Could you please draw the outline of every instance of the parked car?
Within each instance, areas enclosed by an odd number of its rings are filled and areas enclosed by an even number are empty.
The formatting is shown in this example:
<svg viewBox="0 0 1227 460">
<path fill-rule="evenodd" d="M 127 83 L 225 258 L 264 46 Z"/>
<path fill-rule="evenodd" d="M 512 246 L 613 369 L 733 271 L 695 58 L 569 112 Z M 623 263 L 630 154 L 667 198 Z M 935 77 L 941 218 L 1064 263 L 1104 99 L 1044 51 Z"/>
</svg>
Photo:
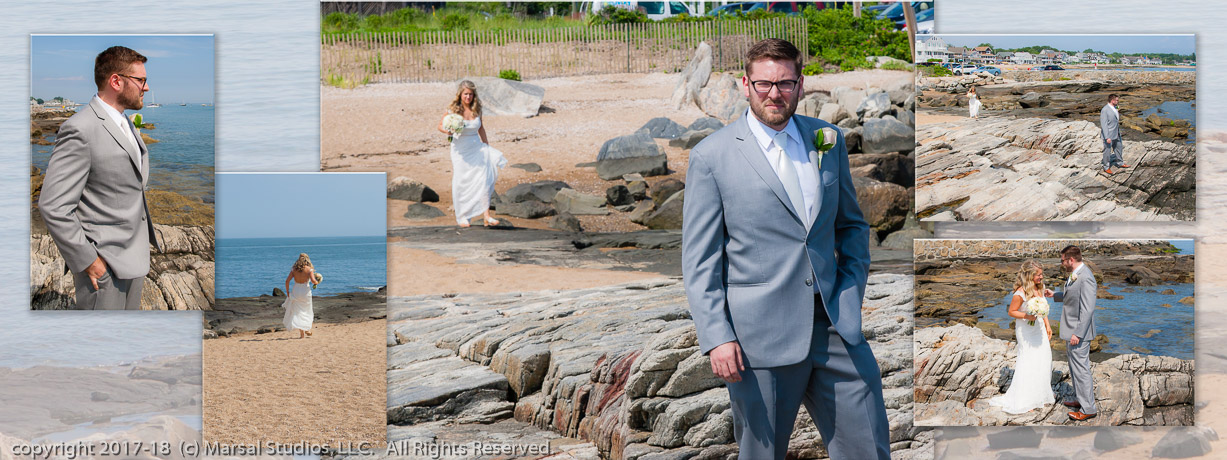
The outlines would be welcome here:
<svg viewBox="0 0 1227 460">
<path fill-rule="evenodd" d="M 757 4 L 753 2 L 741 2 L 737 3 L 731 3 L 714 8 L 706 13 L 707 16 L 719 16 L 723 14 L 735 14 L 739 12 L 747 12 Z"/>
<path fill-rule="evenodd" d="M 921 23 L 928 22 L 932 23 L 934 20 L 934 9 L 931 8 L 920 11 L 916 11 L 915 18 L 918 25 L 918 30 Z M 900 19 L 895 22 L 898 29 L 906 29 L 906 18 L 901 17 Z M 932 29 L 931 25 L 929 28 Z"/>
<path fill-rule="evenodd" d="M 893 4 L 879 14 L 878 19 L 887 19 L 897 23 L 899 21 L 904 19 L 904 10 L 903 8 L 904 2 L 899 2 Z M 914 11 L 918 14 L 925 10 L 933 9 L 933 2 L 922 2 L 919 1 L 911 3 Z"/>
<path fill-rule="evenodd" d="M 989 73 L 991 75 L 995 76 L 999 76 L 1002 72 L 999 68 L 992 66 L 984 66 L 978 68 L 974 70 L 974 73 L 985 72 Z"/>
<path fill-rule="evenodd" d="M 1065 69 L 1058 65 L 1046 65 L 1042 67 L 1037 70 L 1054 70 L 1058 71 L 1061 70 L 1065 70 Z"/>
<path fill-rule="evenodd" d="M 821 9 L 825 6 L 821 3 L 799 2 L 757 2 L 746 12 L 757 10 L 765 10 L 777 13 L 785 13 L 786 15 L 793 16 L 799 15 L 802 9 L 806 7 L 817 8 Z"/>
<path fill-rule="evenodd" d="M 965 64 L 956 66 L 951 69 L 954 75 L 963 75 L 975 73 L 977 66 L 970 64 Z"/>
<path fill-rule="evenodd" d="M 641 11 L 645 13 L 650 20 L 657 21 L 682 14 L 695 15 L 695 11 L 688 5 L 680 1 L 628 1 L 616 0 L 614 1 L 594 1 L 591 6 L 591 11 L 596 12 L 607 6 L 611 5 L 620 8 L 635 11 Z"/>
</svg>

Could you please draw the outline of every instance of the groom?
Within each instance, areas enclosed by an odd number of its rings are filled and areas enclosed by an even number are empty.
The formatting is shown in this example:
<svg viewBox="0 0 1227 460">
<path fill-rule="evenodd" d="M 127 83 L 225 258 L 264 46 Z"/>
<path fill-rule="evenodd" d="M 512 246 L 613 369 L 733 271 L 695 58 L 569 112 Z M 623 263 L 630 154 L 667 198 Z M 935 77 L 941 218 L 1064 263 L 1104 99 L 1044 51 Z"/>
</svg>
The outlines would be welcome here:
<svg viewBox="0 0 1227 460">
<path fill-rule="evenodd" d="M 1076 400 L 1062 403 L 1075 410 L 1067 414 L 1072 420 L 1081 421 L 1096 417 L 1097 413 L 1089 358 L 1090 348 L 1090 340 L 1096 333 L 1093 317 L 1098 287 L 1093 272 L 1083 262 L 1080 249 L 1076 246 L 1070 245 L 1061 250 L 1061 263 L 1063 268 L 1070 273 L 1063 292 L 1054 292 L 1046 289 L 1045 295 L 1053 297 L 1055 301 L 1063 303 L 1060 337 L 1068 341 L 1067 352 L 1072 384 Z"/>
<path fill-rule="evenodd" d="M 150 245 L 158 246 L 144 193 L 149 174 L 148 149 L 123 111 L 143 108 L 142 95 L 149 90 L 145 67 L 146 57 L 127 47 L 113 46 L 96 56 L 94 71 L 97 94 L 86 108 L 80 110 L 61 125 L 47 168 L 39 202 L 39 209 L 50 233 L 74 278 L 76 309 L 118 309 L 139 310 L 144 278 L 150 268 Z"/>
<path fill-rule="evenodd" d="M 1108 102 L 1101 110 L 1100 118 L 1101 134 L 1104 145 L 1104 151 L 1102 159 L 1102 165 L 1104 173 L 1109 175 L 1113 174 L 1111 167 L 1127 168 L 1130 166 L 1123 162 L 1123 145 L 1120 130 L 1120 118 L 1118 108 L 1119 97 L 1116 93 L 1108 96 Z"/>
<path fill-rule="evenodd" d="M 833 459 L 889 459 L 889 433 L 879 368 L 861 329 L 861 309 L 869 265 L 869 229 L 856 200 L 845 144 L 839 129 L 822 120 L 793 115 L 804 90 L 798 49 L 786 40 L 768 39 L 754 44 L 747 54 L 743 87 L 751 109 L 736 121 L 709 136 L 690 152 L 683 220 L 682 263 L 685 287 L 701 350 L 710 357 L 713 372 L 728 383 L 740 459 L 784 459 L 799 408 L 804 402 Z M 819 143 L 817 131 L 826 132 Z"/>
</svg>

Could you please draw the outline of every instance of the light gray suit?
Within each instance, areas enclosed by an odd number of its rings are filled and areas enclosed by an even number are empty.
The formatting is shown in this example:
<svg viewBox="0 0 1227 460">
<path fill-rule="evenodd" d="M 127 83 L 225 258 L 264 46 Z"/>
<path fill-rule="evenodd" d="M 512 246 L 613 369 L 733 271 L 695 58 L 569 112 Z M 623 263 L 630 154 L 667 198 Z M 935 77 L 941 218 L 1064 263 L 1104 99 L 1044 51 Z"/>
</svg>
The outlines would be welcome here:
<svg viewBox="0 0 1227 460">
<path fill-rule="evenodd" d="M 1101 140 L 1104 146 L 1104 151 L 1102 159 L 1102 166 L 1105 170 L 1109 169 L 1113 166 L 1123 165 L 1123 145 L 1120 131 L 1119 116 L 1118 111 L 1111 107 L 1111 104 L 1106 104 L 1101 110 L 1100 118 L 1101 134 Z M 1107 140 L 1113 140 L 1110 145 Z"/>
<path fill-rule="evenodd" d="M 38 205 L 48 229 L 74 278 L 78 309 L 138 309 L 143 279 L 150 269 L 150 244 L 158 245 L 144 194 L 149 170 L 148 150 L 138 136 L 136 149 L 110 117 L 99 99 L 94 98 L 88 106 L 75 114 L 61 125 L 47 169 Z M 98 279 L 99 289 L 95 291 L 84 271 L 99 256 L 108 266 L 107 274 Z M 131 121 L 124 120 L 132 130 Z"/>
<path fill-rule="evenodd" d="M 746 367 L 741 382 L 728 384 L 742 459 L 783 458 L 799 407 L 804 402 L 834 458 L 889 458 L 889 425 L 886 419 L 879 368 L 861 331 L 861 308 L 869 265 L 869 229 L 856 200 L 841 130 L 814 117 L 794 116 L 810 158 L 809 167 L 817 167 L 813 131 L 829 126 L 839 134 L 834 147 L 825 154 L 817 175 L 819 183 L 813 206 L 813 222 L 804 221 L 750 130 L 747 115 L 705 139 L 691 151 L 684 205 L 682 258 L 685 289 L 703 354 L 731 340 L 739 342 Z"/>
<path fill-rule="evenodd" d="M 1063 303 L 1060 331 L 1060 337 L 1068 342 L 1071 336 L 1077 336 L 1081 342 L 1076 346 L 1067 346 L 1067 352 L 1072 384 L 1077 401 L 1082 407 L 1080 411 L 1085 414 L 1097 414 L 1089 357 L 1090 341 L 1095 337 L 1094 312 L 1098 286 L 1092 270 L 1084 263 L 1072 273 L 1077 277 L 1071 282 L 1067 281 L 1064 292 L 1054 292 L 1054 300 Z"/>
</svg>

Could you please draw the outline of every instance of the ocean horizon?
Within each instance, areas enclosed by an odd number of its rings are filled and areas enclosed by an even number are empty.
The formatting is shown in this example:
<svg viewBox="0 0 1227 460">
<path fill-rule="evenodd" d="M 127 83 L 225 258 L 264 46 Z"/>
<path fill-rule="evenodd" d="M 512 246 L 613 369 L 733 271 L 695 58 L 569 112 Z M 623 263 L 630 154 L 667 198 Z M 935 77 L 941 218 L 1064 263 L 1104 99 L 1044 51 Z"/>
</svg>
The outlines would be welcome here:
<svg viewBox="0 0 1227 460">
<path fill-rule="evenodd" d="M 274 288 L 284 289 L 285 280 L 300 253 L 308 253 L 316 270 L 324 276 L 324 280 L 313 292 L 317 297 L 356 292 L 373 292 L 387 285 L 386 266 L 386 236 L 286 238 L 217 238 L 216 243 L 216 269 L 215 298 L 255 297 L 272 293 Z"/>
</svg>

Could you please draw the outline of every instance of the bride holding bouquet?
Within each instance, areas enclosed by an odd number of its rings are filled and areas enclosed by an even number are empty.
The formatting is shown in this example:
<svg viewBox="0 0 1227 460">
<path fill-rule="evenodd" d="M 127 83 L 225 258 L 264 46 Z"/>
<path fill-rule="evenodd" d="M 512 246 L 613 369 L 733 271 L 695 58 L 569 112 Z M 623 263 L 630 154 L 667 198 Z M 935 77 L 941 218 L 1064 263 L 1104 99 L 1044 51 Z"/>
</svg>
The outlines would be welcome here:
<svg viewBox="0 0 1227 460">
<path fill-rule="evenodd" d="M 469 227 L 471 218 L 482 216 L 485 226 L 497 225 L 499 221 L 490 215 L 490 197 L 493 192 L 499 169 L 506 165 L 507 161 L 501 152 L 489 146 L 485 128 L 481 120 L 482 108 L 475 84 L 465 79 L 459 83 L 456 96 L 448 108 L 448 113 L 440 122 L 439 131 L 448 134 L 453 171 L 452 188 L 453 207 L 458 225 L 462 227 Z"/>
<path fill-rule="evenodd" d="M 1015 288 L 1008 310 L 1008 315 L 1013 318 L 1017 344 L 1017 354 L 1012 381 L 1006 393 L 988 400 L 991 405 L 1000 406 L 1005 413 L 1020 414 L 1054 403 L 1055 399 L 1051 386 L 1052 360 L 1050 340 L 1052 332 L 1047 316 L 1049 305 L 1044 295 L 1043 270 L 1039 263 L 1032 259 L 1023 263 L 1016 277 Z"/>
</svg>

